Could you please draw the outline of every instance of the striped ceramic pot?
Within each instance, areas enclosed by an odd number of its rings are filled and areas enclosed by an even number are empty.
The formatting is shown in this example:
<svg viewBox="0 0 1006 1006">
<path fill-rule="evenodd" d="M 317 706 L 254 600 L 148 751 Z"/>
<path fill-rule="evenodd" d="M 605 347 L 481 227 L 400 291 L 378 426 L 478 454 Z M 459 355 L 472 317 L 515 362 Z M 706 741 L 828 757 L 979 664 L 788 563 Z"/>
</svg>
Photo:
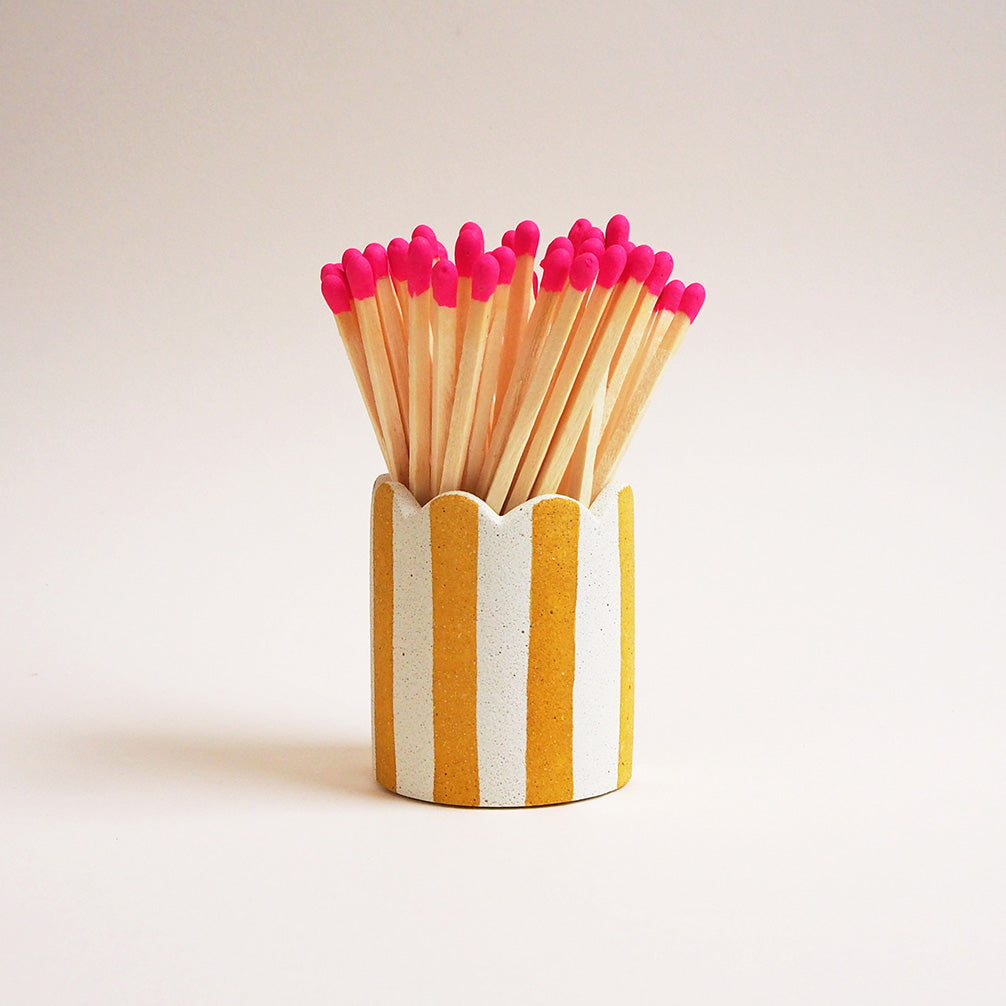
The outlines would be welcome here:
<svg viewBox="0 0 1006 1006">
<path fill-rule="evenodd" d="M 634 577 L 632 493 L 630 487 L 604 489 L 591 507 L 555 495 L 534 499 L 501 517 L 475 496 L 460 492 L 443 493 L 421 508 L 407 488 L 383 475 L 374 486 L 372 513 L 372 646 L 374 754 L 377 779 L 384 787 L 405 796 L 453 805 L 504 807 L 561 803 L 600 795 L 623 786 L 631 774 L 634 660 Z"/>
</svg>

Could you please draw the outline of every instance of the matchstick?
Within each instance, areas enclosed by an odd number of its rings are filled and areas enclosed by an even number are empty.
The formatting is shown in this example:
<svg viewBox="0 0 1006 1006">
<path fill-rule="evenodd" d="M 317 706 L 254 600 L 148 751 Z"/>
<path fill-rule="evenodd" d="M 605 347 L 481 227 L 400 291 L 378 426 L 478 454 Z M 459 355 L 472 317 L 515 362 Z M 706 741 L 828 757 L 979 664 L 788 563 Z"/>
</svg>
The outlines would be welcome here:
<svg viewBox="0 0 1006 1006">
<path fill-rule="evenodd" d="M 616 350 L 610 367 L 606 393 L 604 421 L 606 422 L 612 408 L 619 395 L 626 376 L 635 358 L 651 318 L 653 309 L 673 269 L 673 259 L 667 251 L 656 252 L 651 271 L 638 298 L 624 334 Z"/>
<path fill-rule="evenodd" d="M 604 235 L 606 245 L 619 244 L 626 246 L 629 237 L 630 227 L 628 219 L 623 214 L 615 214 L 610 219 L 607 224 Z"/>
<path fill-rule="evenodd" d="M 458 270 L 449 260 L 439 260 L 433 265 L 431 279 L 434 304 L 432 319 L 433 370 L 432 375 L 431 488 L 436 493 L 441 482 L 449 428 L 458 374 L 456 344 L 458 340 L 457 330 Z"/>
<path fill-rule="evenodd" d="M 506 446 L 514 419 L 521 404 L 524 391 L 523 385 L 530 375 L 567 281 L 572 262 L 568 252 L 562 250 L 544 258 L 543 268 L 548 277 L 548 282 L 541 295 L 536 298 L 531 315 L 521 336 L 520 354 L 501 402 L 499 394 L 485 461 L 477 481 L 477 494 L 484 499 Z M 511 284 L 511 300 L 514 295 Z M 518 279 L 515 272 L 514 283 Z"/>
<path fill-rule="evenodd" d="M 627 256 L 620 244 L 604 250 L 600 261 L 596 282 L 577 321 L 555 378 L 549 390 L 514 480 L 511 496 L 529 498 L 582 364 L 594 340 L 615 286 L 624 271 Z"/>
<path fill-rule="evenodd" d="M 535 349 L 531 363 L 522 382 L 520 403 L 504 444 L 502 455 L 497 465 L 485 499 L 492 508 L 502 513 L 505 502 L 508 509 L 526 501 L 509 495 L 511 484 L 534 425 L 584 298 L 597 277 L 599 263 L 595 256 L 586 253 L 574 259 L 568 273 L 568 284 L 563 280 L 559 287 L 562 292 L 553 321 Z M 555 289 L 555 280 L 546 271 L 542 281 L 542 292 L 546 291 L 546 279 L 550 280 L 549 289 Z M 568 260 L 568 252 L 558 248 L 551 256 Z"/>
<path fill-rule="evenodd" d="M 556 492 L 590 412 L 600 386 L 606 385 L 610 362 L 644 284 L 653 267 L 654 252 L 644 244 L 628 253 L 625 269 L 612 294 L 611 300 L 576 378 L 574 385 L 533 488 L 534 496 Z"/>
<path fill-rule="evenodd" d="M 694 283 L 686 287 L 654 353 L 639 375 L 635 388 L 622 402 L 617 414 L 613 415 L 602 436 L 595 465 L 595 487 L 602 488 L 613 476 L 647 408 L 664 370 L 683 340 L 684 336 L 704 303 L 705 291 L 701 284 Z"/>
<path fill-rule="evenodd" d="M 422 237 L 417 237 L 410 243 L 408 251 L 408 285 L 409 299 L 408 320 L 409 354 L 409 428 L 410 432 L 409 461 L 410 489 L 417 500 L 423 505 L 432 497 L 431 463 L 431 394 L 432 370 L 430 350 L 431 312 L 431 295 L 430 291 L 433 251 L 429 241 Z"/>
<path fill-rule="evenodd" d="M 545 255 L 548 255 L 557 249 L 561 248 L 568 252 L 571 256 L 575 256 L 575 248 L 573 242 L 565 236 L 559 235 L 550 242 L 546 249 Z"/>
<path fill-rule="evenodd" d="M 560 492 L 571 495 L 590 506 L 596 494 L 595 489 L 603 488 L 604 483 L 597 481 L 596 460 L 605 425 L 608 388 L 602 385 L 599 389 L 587 421 L 564 476 Z M 675 310 L 681 294 L 674 295 L 679 287 L 683 290 L 685 285 L 675 280 L 657 299 L 656 309 L 652 312 L 642 343 L 620 393 L 620 399 L 626 395 L 629 386 L 633 386 L 638 375 L 652 354 L 654 333 L 663 333 L 661 321 L 666 309 Z"/>
<path fill-rule="evenodd" d="M 468 311 L 471 297 L 473 269 L 476 261 L 485 252 L 483 231 L 476 223 L 468 222 L 462 226 L 455 244 L 455 261 L 458 277 L 457 306 L 457 329 L 459 334 L 456 345 L 459 355 L 463 342 L 462 335 L 466 331 Z"/>
<path fill-rule="evenodd" d="M 609 428 L 611 416 L 617 413 L 623 407 L 626 400 L 634 394 L 642 375 L 652 360 L 660 345 L 670 321 L 677 310 L 686 285 L 681 280 L 673 280 L 666 285 L 658 298 L 646 333 L 617 398 L 612 405 L 609 399 L 602 428 L 602 433 Z"/>
<path fill-rule="evenodd" d="M 358 321 L 356 317 L 348 284 L 341 266 L 333 266 L 322 278 L 321 287 L 323 296 L 334 316 L 368 415 L 389 473 L 394 477 L 394 457 L 385 439 L 378 415 Z"/>
<path fill-rule="evenodd" d="M 588 506 L 591 502 L 594 477 L 596 453 L 602 430 L 605 388 L 601 385 L 598 390 L 588 418 L 558 488 L 559 493 L 581 501 Z"/>
<path fill-rule="evenodd" d="M 385 338 L 377 305 L 375 279 L 370 263 L 358 249 L 348 249 L 343 256 L 343 266 L 356 311 L 379 419 L 393 456 L 394 469 L 391 473 L 399 482 L 403 479 L 408 471 L 408 449 Z"/>
<path fill-rule="evenodd" d="M 487 340 L 480 378 L 462 486 L 466 491 L 474 493 L 477 489 L 477 482 L 484 463 L 491 427 L 495 394 L 497 388 L 509 302 L 510 288 L 517 258 L 511 248 L 502 246 L 491 252 L 499 264 L 499 277 L 496 291 L 493 295 L 491 328 Z"/>
<path fill-rule="evenodd" d="M 600 260 L 605 251 L 605 245 L 602 239 L 595 237 L 588 237 L 574 247 L 576 254 L 589 253 L 593 254 Z"/>
<path fill-rule="evenodd" d="M 491 301 L 497 287 L 500 273 L 499 261 L 491 254 L 483 254 L 476 261 L 473 268 L 470 292 L 471 297 L 463 340 L 463 345 L 452 412 L 441 481 L 439 487 L 440 493 L 461 488 L 471 433 L 491 316 Z"/>
<path fill-rule="evenodd" d="M 388 264 L 393 286 L 398 300 L 404 329 L 407 334 L 409 301 L 408 288 L 408 256 L 409 242 L 402 238 L 394 238 L 387 245 Z"/>
<path fill-rule="evenodd" d="M 373 270 L 378 308 L 386 342 L 399 409 L 407 439 L 408 399 L 408 345 L 398 300 L 390 274 L 386 248 L 378 243 L 370 243 L 362 252 Z"/>
<path fill-rule="evenodd" d="M 428 241 L 435 254 L 438 241 L 437 237 L 433 229 L 429 225 L 423 224 L 419 224 L 412 230 L 411 238 L 423 237 Z"/>
<path fill-rule="evenodd" d="M 540 230 L 533 221 L 525 220 L 518 225 L 514 232 L 513 245 L 516 261 L 508 302 L 506 323 L 493 417 L 494 422 L 498 422 L 501 407 L 509 386 L 524 341 L 529 320 L 535 260 L 540 240 Z"/>
</svg>

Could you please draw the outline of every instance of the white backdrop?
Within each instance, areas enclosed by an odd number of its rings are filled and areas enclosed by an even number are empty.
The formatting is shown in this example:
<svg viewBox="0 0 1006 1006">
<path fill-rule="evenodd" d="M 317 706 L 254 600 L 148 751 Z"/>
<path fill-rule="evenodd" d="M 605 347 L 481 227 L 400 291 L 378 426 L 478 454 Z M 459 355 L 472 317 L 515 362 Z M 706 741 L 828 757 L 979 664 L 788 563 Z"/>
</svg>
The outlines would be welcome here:
<svg viewBox="0 0 1006 1006">
<path fill-rule="evenodd" d="M 0 373 L 0 996 L 5 1002 L 371 1002 L 978 1003 L 1004 1000 L 1003 444 L 1006 16 L 1001 5 L 827 4 L 569 3 L 58 4 L 6 3 L 0 32 L 2 369 Z M 431 224 L 450 245 L 461 222 L 477 219 L 491 238 L 529 216 L 549 240 L 581 215 L 600 223 L 624 211 L 638 239 L 673 252 L 678 277 L 705 283 L 709 298 L 622 467 L 637 498 L 638 650 L 635 778 L 623 792 L 576 806 L 483 813 L 425 806 L 382 793 L 370 779 L 367 578 L 370 483 L 383 467 L 316 277 L 343 250 Z"/>
</svg>

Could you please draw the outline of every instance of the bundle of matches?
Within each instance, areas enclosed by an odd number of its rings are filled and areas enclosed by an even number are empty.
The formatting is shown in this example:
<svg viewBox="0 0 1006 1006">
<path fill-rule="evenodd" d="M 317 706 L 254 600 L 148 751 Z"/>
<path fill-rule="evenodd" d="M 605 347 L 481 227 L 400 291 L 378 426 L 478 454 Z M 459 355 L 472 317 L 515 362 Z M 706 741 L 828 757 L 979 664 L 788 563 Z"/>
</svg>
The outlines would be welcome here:
<svg viewBox="0 0 1006 1006">
<path fill-rule="evenodd" d="M 390 475 L 407 486 L 422 505 L 441 493 L 460 489 L 478 496 L 501 514 L 539 495 L 562 494 L 589 504 L 613 477 L 665 369 L 704 302 L 703 285 L 670 280 L 672 255 L 630 242 L 628 219 L 616 214 L 603 231 L 583 218 L 550 243 L 536 273 L 540 231 L 532 220 L 505 233 L 500 247 L 486 253 L 483 231 L 476 223 L 465 223 L 456 239 L 453 262 L 431 228 L 421 224 L 405 239 L 345 251 L 341 263 L 323 266 L 321 290 L 335 317 Z"/>
</svg>

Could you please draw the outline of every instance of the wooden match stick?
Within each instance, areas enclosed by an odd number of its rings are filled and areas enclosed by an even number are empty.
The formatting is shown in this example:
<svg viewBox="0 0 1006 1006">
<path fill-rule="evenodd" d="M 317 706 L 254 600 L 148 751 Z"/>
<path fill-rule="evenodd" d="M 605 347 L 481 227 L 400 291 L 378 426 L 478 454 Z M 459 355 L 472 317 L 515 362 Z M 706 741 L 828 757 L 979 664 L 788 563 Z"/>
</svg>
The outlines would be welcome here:
<svg viewBox="0 0 1006 1006">
<path fill-rule="evenodd" d="M 321 285 L 323 296 L 334 316 L 368 415 L 389 473 L 396 479 L 394 457 L 384 436 L 377 410 L 358 321 L 354 309 L 348 284 L 341 266 L 336 266 L 323 275 Z"/>
<path fill-rule="evenodd" d="M 585 239 L 575 246 L 575 250 L 576 254 L 589 253 L 593 254 L 600 260 L 604 253 L 605 247 L 603 240 L 592 236 Z"/>
<path fill-rule="evenodd" d="M 613 357 L 608 378 L 604 420 L 606 422 L 612 408 L 619 395 L 626 376 L 636 356 L 650 321 L 654 307 L 673 269 L 673 259 L 667 251 L 656 252 L 651 271 L 638 298 L 624 334 Z"/>
<path fill-rule="evenodd" d="M 577 322 L 539 415 L 526 450 L 518 468 L 511 492 L 512 498 L 529 498 L 581 367 L 594 340 L 615 286 L 624 271 L 627 257 L 624 248 L 616 244 L 602 253 L 595 285 Z"/>
<path fill-rule="evenodd" d="M 615 214 L 610 219 L 607 224 L 604 235 L 606 245 L 619 244 L 626 246 L 629 238 L 630 226 L 628 219 L 623 214 Z"/>
<path fill-rule="evenodd" d="M 561 248 L 568 252 L 570 256 L 575 257 L 575 248 L 572 241 L 565 236 L 559 235 L 550 242 L 546 249 L 545 255 L 546 257 L 554 251 Z"/>
<path fill-rule="evenodd" d="M 602 319 L 597 332 L 578 373 L 572 390 L 533 488 L 533 496 L 556 493 L 598 393 L 599 386 L 606 385 L 608 371 L 613 354 L 653 266 L 654 252 L 644 245 L 629 252 L 623 274 L 612 294 L 609 306 Z"/>
<path fill-rule="evenodd" d="M 614 474 L 643 416 L 666 366 L 680 345 L 687 331 L 704 303 L 705 291 L 701 284 L 694 283 L 686 287 L 655 351 L 639 375 L 634 389 L 622 402 L 617 414 L 613 414 L 602 436 L 595 465 L 595 486 L 602 489 Z"/>
<path fill-rule="evenodd" d="M 468 222 L 462 226 L 455 244 L 455 261 L 458 276 L 457 309 L 456 319 L 458 332 L 457 347 L 459 365 L 461 348 L 464 342 L 463 337 L 466 330 L 468 313 L 471 296 L 473 271 L 475 263 L 485 251 L 483 230 L 474 222 Z"/>
<path fill-rule="evenodd" d="M 561 297 L 552 322 L 534 349 L 530 368 L 521 371 L 525 375 L 521 383 L 521 399 L 485 497 L 486 503 L 502 514 L 504 503 L 510 508 L 526 500 L 509 497 L 512 481 L 582 303 L 597 275 L 599 264 L 595 256 L 589 254 L 577 256 L 566 273 L 565 262 L 569 261 L 569 253 L 560 247 L 546 257 L 540 297 L 545 292 L 547 278 L 549 290 L 561 290 Z M 563 266 L 558 288 L 556 272 L 547 268 L 550 259 L 559 260 Z"/>
<path fill-rule="evenodd" d="M 432 497 L 431 460 L 431 394 L 432 370 L 430 350 L 431 328 L 431 281 L 433 250 L 428 240 L 418 236 L 410 242 L 408 253 L 408 285 L 409 299 L 408 320 L 409 354 L 409 427 L 410 433 L 409 456 L 409 476 L 411 493 L 422 505 Z"/>
<path fill-rule="evenodd" d="M 605 387 L 599 388 L 586 423 L 558 488 L 560 494 L 579 500 L 589 507 L 592 500 L 596 453 L 602 430 Z"/>
<path fill-rule="evenodd" d="M 592 227 L 591 221 L 585 218 L 579 218 L 573 223 L 568 232 L 568 238 L 576 248 Z"/>
<path fill-rule="evenodd" d="M 516 256 L 510 247 L 502 246 L 492 252 L 500 267 L 498 285 L 493 296 L 491 328 L 487 340 L 480 378 L 462 485 L 464 490 L 473 493 L 477 490 L 478 478 L 484 464 L 491 428 L 495 394 L 497 388 L 509 302 L 510 288 L 515 268 Z"/>
<path fill-rule="evenodd" d="M 609 398 L 605 412 L 605 420 L 602 426 L 602 434 L 610 425 L 610 418 L 621 409 L 626 401 L 635 391 L 641 378 L 661 343 L 668 325 L 676 312 L 686 286 L 681 280 L 673 280 L 666 285 L 658 298 L 648 327 L 632 365 L 629 370 L 618 397 L 612 405 Z"/>
<path fill-rule="evenodd" d="M 385 338 L 377 305 L 375 278 L 370 264 L 360 251 L 351 248 L 343 254 L 343 266 L 356 311 L 379 419 L 387 442 L 391 449 L 395 467 L 391 474 L 400 482 L 408 470 L 408 449 Z"/>
<path fill-rule="evenodd" d="M 497 393 L 497 404 L 485 461 L 477 482 L 477 494 L 484 499 L 503 453 L 524 392 L 523 384 L 532 371 L 535 357 L 539 353 L 553 315 L 560 301 L 562 290 L 566 283 L 572 263 L 568 252 L 562 251 L 544 258 L 543 267 L 548 270 L 549 284 L 536 299 L 525 330 L 521 335 L 520 353 L 501 403 Z M 511 284 L 511 300 L 514 295 Z M 515 271 L 514 282 L 518 279 Z"/>
<path fill-rule="evenodd" d="M 491 301 L 497 287 L 500 273 L 499 261 L 491 254 L 483 254 L 475 261 L 471 279 L 470 300 L 455 394 L 441 482 L 438 491 L 445 492 L 461 488 L 472 427 L 491 316 Z"/>
<path fill-rule="evenodd" d="M 389 270 L 398 301 L 403 323 L 403 329 L 408 332 L 408 310 L 409 306 L 408 283 L 408 256 L 409 242 L 402 238 L 394 238 L 389 243 L 387 247 Z"/>
<path fill-rule="evenodd" d="M 448 259 L 436 261 L 432 268 L 431 281 L 434 304 L 432 320 L 433 370 L 432 376 L 431 489 L 437 492 L 441 482 L 453 404 L 458 376 L 457 361 L 457 328 L 458 270 Z"/>
<path fill-rule="evenodd" d="M 539 227 L 532 221 L 526 220 L 518 225 L 514 232 L 513 245 L 516 261 L 508 302 L 506 323 L 494 410 L 493 421 L 498 423 L 501 408 L 507 392 L 529 328 L 529 309 L 532 302 L 532 282 L 535 261 L 540 239 Z"/>
<path fill-rule="evenodd" d="M 423 237 L 429 242 L 431 247 L 434 251 L 435 256 L 438 240 L 434 230 L 429 225 L 423 224 L 419 224 L 412 230 L 411 238 Z"/>
<path fill-rule="evenodd" d="M 571 495 L 590 506 L 595 496 L 594 485 L 604 486 L 596 482 L 596 459 L 604 428 L 608 390 L 606 386 L 601 386 L 598 391 L 588 418 L 560 486 L 560 493 Z M 642 343 L 620 393 L 624 397 L 628 385 L 636 379 L 637 373 L 652 352 L 651 336 L 658 328 L 660 318 L 663 314 L 662 297 L 658 297 L 657 306 L 662 309 L 652 311 Z"/>
<path fill-rule="evenodd" d="M 407 439 L 408 433 L 408 345 L 398 300 L 389 271 L 387 250 L 378 243 L 370 243 L 362 253 L 370 264 L 374 274 L 377 304 L 386 342 L 399 409 Z"/>
</svg>

